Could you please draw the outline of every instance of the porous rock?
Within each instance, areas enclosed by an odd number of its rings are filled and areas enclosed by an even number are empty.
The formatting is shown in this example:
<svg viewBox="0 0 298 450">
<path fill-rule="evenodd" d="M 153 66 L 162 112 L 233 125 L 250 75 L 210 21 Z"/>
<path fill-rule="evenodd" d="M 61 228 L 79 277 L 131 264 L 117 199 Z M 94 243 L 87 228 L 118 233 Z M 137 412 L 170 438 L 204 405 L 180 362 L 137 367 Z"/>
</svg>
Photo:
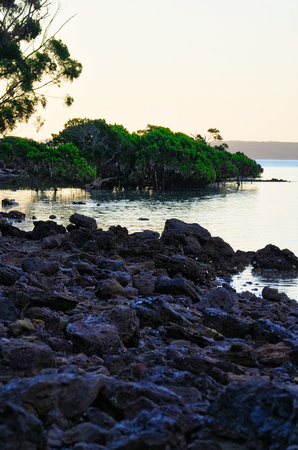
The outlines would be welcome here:
<svg viewBox="0 0 298 450">
<path fill-rule="evenodd" d="M 193 450 L 199 448 L 214 450 L 249 448 L 275 450 L 282 448 L 294 449 L 298 441 L 296 409 L 298 370 L 298 309 L 296 301 L 277 291 L 273 282 L 259 297 L 248 291 L 237 293 L 228 285 L 231 275 L 244 269 L 257 252 L 236 252 L 220 238 L 214 237 L 200 225 L 169 219 L 161 236 L 151 231 L 129 234 L 126 228 L 114 226 L 107 231 L 95 229 L 94 221 L 77 217 L 67 230 L 53 222 L 36 222 L 33 232 L 24 232 L 0 219 L 0 267 L 11 275 L 0 286 L 0 425 L 1 445 L 6 449 L 24 448 L 29 449 L 60 448 L 80 450 L 174 448 Z M 293 265 L 296 258 L 283 250 L 282 257 Z"/>
<path fill-rule="evenodd" d="M 71 323 L 66 327 L 66 331 L 69 337 L 72 341 L 76 349 L 89 355 L 96 355 L 102 357 L 106 357 L 112 354 L 118 354 L 124 351 L 124 347 L 119 336 L 117 328 L 113 325 L 102 323 L 98 323 L 91 321 L 76 321 L 78 322 Z"/>
</svg>

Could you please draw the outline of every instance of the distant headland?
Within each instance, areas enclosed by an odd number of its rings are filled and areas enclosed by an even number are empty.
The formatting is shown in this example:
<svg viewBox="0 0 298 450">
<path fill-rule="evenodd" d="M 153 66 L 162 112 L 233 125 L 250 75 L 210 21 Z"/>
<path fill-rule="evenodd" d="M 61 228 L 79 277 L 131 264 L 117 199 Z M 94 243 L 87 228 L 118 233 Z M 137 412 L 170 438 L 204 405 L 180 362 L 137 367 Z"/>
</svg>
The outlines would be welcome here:
<svg viewBox="0 0 298 450">
<path fill-rule="evenodd" d="M 232 140 L 234 141 L 225 141 L 229 147 L 229 151 L 232 153 L 235 153 L 239 151 L 243 153 L 250 158 L 255 159 L 298 159 L 298 142 L 281 142 L 271 141 L 265 142 Z"/>
</svg>

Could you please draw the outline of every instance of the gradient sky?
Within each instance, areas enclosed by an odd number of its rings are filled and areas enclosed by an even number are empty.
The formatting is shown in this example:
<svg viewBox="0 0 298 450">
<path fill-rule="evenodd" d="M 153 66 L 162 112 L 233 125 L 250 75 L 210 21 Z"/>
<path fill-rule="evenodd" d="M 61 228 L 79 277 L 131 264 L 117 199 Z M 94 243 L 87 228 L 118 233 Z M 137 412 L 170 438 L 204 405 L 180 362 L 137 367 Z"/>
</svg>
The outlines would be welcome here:
<svg viewBox="0 0 298 450">
<path fill-rule="evenodd" d="M 71 84 L 65 83 L 58 92 L 49 90 L 47 95 L 60 95 L 71 94 L 76 100 L 71 108 L 64 107 L 62 100 L 49 98 L 48 108 L 40 113 L 47 121 L 38 134 L 32 125 L 21 126 L 14 134 L 41 140 L 61 131 L 67 120 L 76 117 L 101 118 L 110 123 L 123 124 L 130 132 L 146 128 L 147 124 L 161 125 L 188 134 L 204 134 L 209 127 L 217 127 L 225 140 L 274 141 L 298 142 L 298 26 L 298 0 L 84 0 L 62 0 L 63 10 L 55 23 L 56 27 L 70 16 L 77 14 L 58 35 L 68 47 L 72 57 L 83 63 L 84 69 L 80 79 Z"/>
</svg>

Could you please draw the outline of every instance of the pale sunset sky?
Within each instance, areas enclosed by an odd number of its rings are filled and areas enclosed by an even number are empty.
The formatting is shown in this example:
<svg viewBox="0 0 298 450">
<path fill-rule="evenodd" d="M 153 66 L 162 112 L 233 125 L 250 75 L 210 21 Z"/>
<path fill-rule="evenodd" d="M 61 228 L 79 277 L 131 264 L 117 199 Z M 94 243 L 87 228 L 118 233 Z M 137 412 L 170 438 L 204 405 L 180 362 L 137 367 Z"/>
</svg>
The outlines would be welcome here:
<svg viewBox="0 0 298 450">
<path fill-rule="evenodd" d="M 53 31 L 70 16 L 77 14 L 57 35 L 68 47 L 73 58 L 80 61 L 84 68 L 81 77 L 71 84 L 64 83 L 58 91 L 48 90 L 46 94 L 63 97 L 68 92 L 76 100 L 71 108 L 64 107 L 62 100 L 48 98 L 48 108 L 39 112 L 47 122 L 37 134 L 32 124 L 20 126 L 13 134 L 40 140 L 50 138 L 51 134 L 61 131 L 66 121 L 74 117 L 81 118 L 105 119 L 109 123 L 121 124 L 131 132 L 146 128 L 147 124 L 159 125 L 188 134 L 204 134 L 210 126 L 218 128 L 225 140 L 272 141 L 298 142 L 298 0 L 76 0 L 61 0 L 63 9 L 53 26 Z"/>
</svg>

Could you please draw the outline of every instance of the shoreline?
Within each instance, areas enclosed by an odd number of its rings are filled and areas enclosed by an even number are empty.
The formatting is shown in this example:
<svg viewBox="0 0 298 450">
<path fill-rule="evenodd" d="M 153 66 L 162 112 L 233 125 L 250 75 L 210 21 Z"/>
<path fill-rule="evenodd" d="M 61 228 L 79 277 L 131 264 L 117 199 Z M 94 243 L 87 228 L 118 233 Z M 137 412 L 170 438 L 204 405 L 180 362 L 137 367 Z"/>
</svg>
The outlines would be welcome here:
<svg viewBox="0 0 298 450">
<path fill-rule="evenodd" d="M 278 270 L 293 270 L 298 268 L 298 259 L 292 252 L 270 245 L 256 252 L 234 252 L 230 245 L 198 224 L 188 224 L 176 219 L 167 220 L 162 234 L 147 230 L 130 234 L 121 226 L 114 226 L 105 231 L 98 229 L 95 219 L 74 213 L 67 228 L 52 221 L 35 221 L 33 230 L 25 232 L 8 223 L 3 217 L 0 223 L 1 236 L 0 245 L 0 408 L 2 445 L 8 449 L 20 448 L 103 449 L 159 448 L 164 449 L 230 448 L 236 445 L 246 449 L 253 442 L 255 448 L 285 448 L 296 443 L 296 404 L 298 400 L 298 303 L 272 287 L 263 288 L 261 299 L 250 292 L 237 293 L 229 284 L 231 277 L 253 262 L 255 268 L 271 266 Z M 218 276 L 224 280 L 220 288 L 217 283 Z M 250 419 L 258 416 L 252 428 Z"/>
</svg>

